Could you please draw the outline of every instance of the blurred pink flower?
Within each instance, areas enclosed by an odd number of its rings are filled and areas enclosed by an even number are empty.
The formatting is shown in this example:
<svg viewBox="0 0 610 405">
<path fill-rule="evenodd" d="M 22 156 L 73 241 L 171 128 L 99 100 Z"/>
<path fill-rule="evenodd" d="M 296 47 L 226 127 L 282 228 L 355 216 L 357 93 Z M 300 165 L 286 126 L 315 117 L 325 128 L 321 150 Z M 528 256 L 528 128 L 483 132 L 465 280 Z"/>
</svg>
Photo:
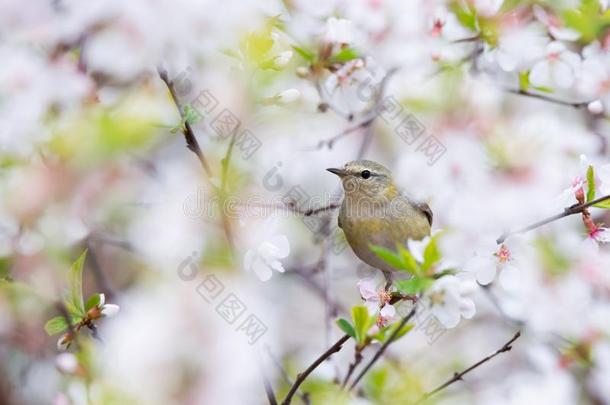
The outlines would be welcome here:
<svg viewBox="0 0 610 405">
<path fill-rule="evenodd" d="M 382 327 L 385 326 L 391 322 L 394 318 L 396 314 L 396 310 L 394 306 L 390 304 L 385 304 L 381 309 L 379 312 L 376 323 L 378 327 Z"/>
<path fill-rule="evenodd" d="M 380 308 L 384 307 L 390 300 L 390 296 L 388 292 L 383 288 L 378 288 L 376 283 L 374 279 L 370 278 L 358 281 L 357 286 L 359 290 L 361 296 L 365 301 L 365 305 L 369 310 L 370 313 L 374 313 L 378 312 Z"/>
<path fill-rule="evenodd" d="M 557 40 L 574 41 L 580 38 L 580 34 L 578 31 L 565 27 L 562 20 L 555 15 L 548 12 L 542 7 L 537 4 L 533 6 L 533 12 L 536 19 L 546 26 L 552 36 Z"/>
</svg>

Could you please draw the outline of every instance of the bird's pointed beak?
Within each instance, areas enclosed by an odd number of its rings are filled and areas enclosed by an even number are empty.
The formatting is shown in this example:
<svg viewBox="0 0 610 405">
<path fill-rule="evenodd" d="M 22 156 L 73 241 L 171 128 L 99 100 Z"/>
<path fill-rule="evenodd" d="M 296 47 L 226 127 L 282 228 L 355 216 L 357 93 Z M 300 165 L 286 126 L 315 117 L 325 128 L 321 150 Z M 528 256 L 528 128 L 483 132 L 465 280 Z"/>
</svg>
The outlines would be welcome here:
<svg viewBox="0 0 610 405">
<path fill-rule="evenodd" d="M 341 177 L 346 175 L 347 173 L 345 170 L 336 168 L 327 168 L 326 170 L 332 173 Z"/>
</svg>

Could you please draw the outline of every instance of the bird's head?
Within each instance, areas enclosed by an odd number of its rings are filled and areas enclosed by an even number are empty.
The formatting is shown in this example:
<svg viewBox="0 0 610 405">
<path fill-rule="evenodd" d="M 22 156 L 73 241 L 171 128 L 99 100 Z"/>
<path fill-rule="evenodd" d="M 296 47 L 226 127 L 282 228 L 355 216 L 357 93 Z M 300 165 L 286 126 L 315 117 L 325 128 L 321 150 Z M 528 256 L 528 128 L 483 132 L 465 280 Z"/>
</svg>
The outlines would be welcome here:
<svg viewBox="0 0 610 405">
<path fill-rule="evenodd" d="M 392 198 L 397 191 L 393 183 L 391 172 L 384 166 L 376 162 L 368 160 L 359 160 L 346 163 L 342 168 L 329 168 L 328 171 L 340 177 L 346 196 L 358 198 L 362 197 L 377 198 Z"/>
</svg>

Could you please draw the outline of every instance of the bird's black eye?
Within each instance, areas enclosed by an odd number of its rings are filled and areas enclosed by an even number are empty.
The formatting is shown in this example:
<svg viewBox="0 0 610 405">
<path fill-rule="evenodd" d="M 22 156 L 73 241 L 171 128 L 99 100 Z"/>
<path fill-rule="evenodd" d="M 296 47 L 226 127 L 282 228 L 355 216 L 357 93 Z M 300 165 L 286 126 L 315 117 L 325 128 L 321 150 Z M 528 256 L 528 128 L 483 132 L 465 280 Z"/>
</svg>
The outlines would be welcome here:
<svg viewBox="0 0 610 405">
<path fill-rule="evenodd" d="M 368 170 L 363 170 L 361 173 L 361 177 L 365 179 L 366 179 L 370 178 L 371 174 L 372 173 Z"/>
</svg>

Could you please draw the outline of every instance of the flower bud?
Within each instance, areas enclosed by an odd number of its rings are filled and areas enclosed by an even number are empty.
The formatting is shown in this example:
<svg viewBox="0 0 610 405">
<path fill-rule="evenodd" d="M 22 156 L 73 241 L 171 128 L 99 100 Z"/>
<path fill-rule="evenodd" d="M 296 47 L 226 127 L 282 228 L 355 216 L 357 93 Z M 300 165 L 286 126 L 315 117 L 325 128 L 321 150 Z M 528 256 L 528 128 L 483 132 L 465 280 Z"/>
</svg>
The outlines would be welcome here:
<svg viewBox="0 0 610 405">
<path fill-rule="evenodd" d="M 300 98 L 300 93 L 297 89 L 291 88 L 293 89 L 288 89 L 283 91 L 275 96 L 275 103 L 281 105 L 286 105 L 292 103 L 296 101 Z"/>
<path fill-rule="evenodd" d="M 604 109 L 602 102 L 600 100 L 597 100 L 590 102 L 587 106 L 589 112 L 595 115 L 597 115 L 603 113 Z"/>
<path fill-rule="evenodd" d="M 284 51 L 274 58 L 273 63 L 276 68 L 282 68 L 286 66 L 289 62 L 292 57 L 292 51 Z"/>
<path fill-rule="evenodd" d="M 68 349 L 74 337 L 73 336 L 72 332 L 68 332 L 63 335 L 60 338 L 57 343 L 57 349 L 61 351 L 64 351 Z"/>
<path fill-rule="evenodd" d="M 100 307 L 96 306 L 87 311 L 87 317 L 92 320 L 94 320 L 99 319 L 102 315 Z"/>
<path fill-rule="evenodd" d="M 105 317 L 111 317 L 115 315 L 119 312 L 120 308 L 118 305 L 112 304 L 105 304 L 101 309 L 101 315 Z"/>
<path fill-rule="evenodd" d="M 310 73 L 308 68 L 304 66 L 300 66 L 296 68 L 296 75 L 300 78 L 306 78 L 309 76 L 309 72 Z"/>
<path fill-rule="evenodd" d="M 71 353 L 61 353 L 56 357 L 55 361 L 55 365 L 60 372 L 67 374 L 73 374 L 77 371 L 78 367 L 78 361 L 75 355 Z"/>
</svg>

